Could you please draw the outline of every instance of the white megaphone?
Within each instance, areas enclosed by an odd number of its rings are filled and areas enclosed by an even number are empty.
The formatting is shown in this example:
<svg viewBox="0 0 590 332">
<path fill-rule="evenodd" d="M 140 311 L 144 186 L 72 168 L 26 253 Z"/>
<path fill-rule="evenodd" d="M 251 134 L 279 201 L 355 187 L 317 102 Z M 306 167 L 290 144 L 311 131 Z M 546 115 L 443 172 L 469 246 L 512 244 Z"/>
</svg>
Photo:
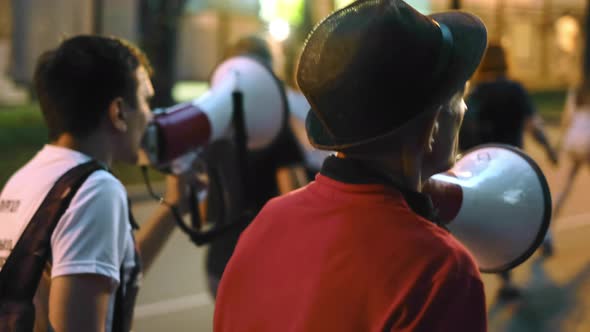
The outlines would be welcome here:
<svg viewBox="0 0 590 332">
<path fill-rule="evenodd" d="M 551 218 L 551 197 L 548 185 L 543 173 L 535 162 L 521 150 L 510 146 L 497 144 L 489 144 L 477 147 L 465 153 L 450 171 L 434 175 L 426 184 L 424 192 L 430 195 L 441 220 L 455 237 L 472 253 L 481 271 L 492 273 L 506 271 L 519 265 L 531 256 L 542 242 L 548 230 Z"/>
<path fill-rule="evenodd" d="M 210 90 L 197 99 L 155 112 L 153 121 L 149 124 L 143 138 L 140 159 L 158 168 L 163 168 L 185 155 L 219 139 L 229 137 L 235 128 L 232 126 L 237 108 L 243 115 L 243 125 L 247 139 L 247 150 L 260 150 L 271 144 L 280 133 L 286 122 L 288 108 L 285 93 L 282 85 L 271 69 L 255 59 L 247 56 L 237 56 L 224 61 L 215 69 L 210 82 Z"/>
</svg>

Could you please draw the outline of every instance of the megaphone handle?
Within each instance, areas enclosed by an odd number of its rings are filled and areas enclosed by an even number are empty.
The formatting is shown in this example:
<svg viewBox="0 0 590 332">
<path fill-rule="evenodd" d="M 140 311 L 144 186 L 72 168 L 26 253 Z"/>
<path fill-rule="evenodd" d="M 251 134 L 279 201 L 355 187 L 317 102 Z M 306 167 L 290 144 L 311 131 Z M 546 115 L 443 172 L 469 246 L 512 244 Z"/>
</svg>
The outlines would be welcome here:
<svg viewBox="0 0 590 332">
<path fill-rule="evenodd" d="M 244 211 L 237 221 L 218 226 L 206 232 L 203 232 L 198 229 L 193 229 L 184 223 L 183 219 L 176 206 L 168 203 L 161 197 L 154 193 L 153 189 L 149 180 L 148 171 L 147 166 L 142 166 L 141 169 L 149 194 L 161 204 L 163 204 L 169 208 L 177 225 L 181 230 L 183 232 L 188 235 L 192 242 L 199 246 L 207 243 L 216 237 L 221 235 L 235 227 L 244 226 L 252 219 L 253 214 L 249 213 L 249 211 Z M 200 220 L 199 210 L 195 206 L 194 199 L 191 204 L 189 201 L 191 212 L 196 210 L 197 214 L 193 214 L 193 216 L 199 215 L 198 216 Z M 193 187 L 191 190 L 197 191 Z M 193 218 L 193 223 L 196 221 Z"/>
<path fill-rule="evenodd" d="M 248 139 L 245 127 L 245 116 L 243 100 L 243 92 L 237 90 L 232 93 L 233 109 L 232 117 L 234 129 L 234 142 L 236 146 L 237 159 L 239 167 L 241 186 L 242 197 L 244 198 L 247 207 L 249 206 L 248 201 L 249 201 L 247 192 L 249 171 L 248 169 L 247 148 L 247 141 Z"/>
<path fill-rule="evenodd" d="M 193 184 L 189 184 L 189 195 L 188 200 L 191 217 L 191 224 L 194 229 L 201 229 L 202 224 L 202 220 L 199 209 L 198 199 L 196 186 Z"/>
</svg>

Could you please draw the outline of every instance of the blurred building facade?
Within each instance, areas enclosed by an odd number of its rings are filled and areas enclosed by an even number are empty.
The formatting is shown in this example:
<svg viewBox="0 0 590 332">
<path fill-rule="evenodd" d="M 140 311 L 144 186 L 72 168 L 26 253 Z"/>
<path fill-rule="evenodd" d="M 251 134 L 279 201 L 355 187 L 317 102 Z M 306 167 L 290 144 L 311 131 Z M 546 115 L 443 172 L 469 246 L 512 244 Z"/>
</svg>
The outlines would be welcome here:
<svg viewBox="0 0 590 332">
<path fill-rule="evenodd" d="M 28 99 L 28 94 L 26 90 L 16 85 L 13 80 L 10 74 L 11 64 L 11 42 L 12 26 L 11 5 L 10 0 L 0 0 L 0 105 L 15 105 L 25 103 Z"/>
<path fill-rule="evenodd" d="M 499 42 L 507 48 L 510 65 L 510 74 L 515 78 L 521 81 L 530 89 L 553 89 L 567 87 L 578 83 L 581 78 L 582 68 L 582 59 L 584 47 L 584 26 L 586 11 L 586 0 L 462 0 L 462 9 L 472 12 L 481 17 L 487 26 L 490 39 Z M 440 10 L 448 7 L 449 0 L 432 0 L 432 9 Z"/>
<path fill-rule="evenodd" d="M 585 0 L 462 0 L 462 9 L 473 12 L 482 18 L 487 25 L 491 39 L 499 41 L 507 47 L 511 65 L 511 74 L 531 89 L 550 89 L 561 88 L 574 84 L 579 80 L 584 37 Z M 65 36 L 80 33 L 92 33 L 99 29 L 101 33 L 120 36 L 138 42 L 138 0 L 0 0 L 0 40 L 10 39 L 11 50 L 10 73 L 15 81 L 26 84 L 30 82 L 35 59 L 43 51 L 54 46 Z M 265 31 L 267 23 L 259 17 L 261 0 L 188 0 L 186 10 L 180 22 L 179 47 L 177 54 L 177 78 L 183 80 L 206 80 L 214 67 L 221 57 L 226 46 L 245 34 Z M 352 1 L 348 0 L 300 0 L 308 2 L 311 20 L 316 23 L 338 7 Z M 450 6 L 451 0 L 406 0 L 424 12 L 444 10 Z"/>
</svg>

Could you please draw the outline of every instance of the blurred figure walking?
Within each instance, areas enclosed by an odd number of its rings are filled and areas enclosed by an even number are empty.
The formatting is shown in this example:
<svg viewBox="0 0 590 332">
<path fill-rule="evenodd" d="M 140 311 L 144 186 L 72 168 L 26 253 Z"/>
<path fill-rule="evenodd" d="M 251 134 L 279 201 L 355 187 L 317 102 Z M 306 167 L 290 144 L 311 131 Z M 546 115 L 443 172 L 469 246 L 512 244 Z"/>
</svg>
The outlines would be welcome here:
<svg viewBox="0 0 590 332">
<path fill-rule="evenodd" d="M 575 179 L 582 165 L 590 163 L 590 82 L 585 80 L 580 86 L 569 90 L 566 100 L 565 107 L 562 115 L 559 138 L 556 147 L 558 152 L 564 151 L 567 157 L 570 161 L 565 184 L 562 190 L 556 197 L 553 213 L 554 220 L 559 215 L 564 204 L 571 191 Z"/>
<path fill-rule="evenodd" d="M 285 121 L 282 125 L 281 132 L 271 146 L 263 151 L 249 151 L 247 157 L 247 166 L 250 171 L 247 182 L 251 184 L 248 189 L 249 198 L 241 198 L 249 203 L 248 208 L 256 214 L 269 199 L 288 192 L 302 185 L 297 183 L 297 174 L 304 171 L 299 167 L 303 164 L 303 154 L 291 128 L 289 124 L 289 109 L 285 115 Z M 212 297 L 216 297 L 219 282 L 239 238 L 247 223 L 242 226 L 234 228 L 211 242 L 207 253 L 206 266 L 209 290 Z M 233 57 L 242 56 L 253 57 L 269 68 L 273 69 L 275 60 L 268 42 L 262 37 L 255 35 L 248 35 L 239 39 L 226 50 L 223 59 L 226 60 Z M 208 211 L 214 211 L 219 204 L 217 197 L 229 196 L 228 188 L 219 188 L 213 187 L 208 190 L 212 198 L 208 200 Z M 239 215 L 240 211 L 227 211 L 226 216 L 230 218 L 235 214 Z M 212 212 L 208 212 L 208 220 L 215 219 L 219 216 L 212 216 Z M 229 168 L 242 167 L 239 165 L 223 165 Z M 221 153 L 232 153 L 222 150 Z M 225 192 L 220 196 L 218 191 Z M 218 147 L 223 149 L 227 147 Z"/>
</svg>

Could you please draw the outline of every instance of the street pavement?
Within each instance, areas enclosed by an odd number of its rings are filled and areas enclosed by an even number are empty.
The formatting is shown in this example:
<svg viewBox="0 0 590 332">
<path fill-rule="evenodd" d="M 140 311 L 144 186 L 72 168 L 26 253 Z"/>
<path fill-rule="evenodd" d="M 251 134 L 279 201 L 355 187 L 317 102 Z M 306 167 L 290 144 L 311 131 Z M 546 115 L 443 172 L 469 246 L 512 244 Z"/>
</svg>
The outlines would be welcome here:
<svg viewBox="0 0 590 332">
<path fill-rule="evenodd" d="M 587 169 L 583 169 L 563 210 L 561 217 L 554 222 L 555 256 L 545 261 L 537 254 L 514 270 L 514 280 L 522 289 L 523 295 L 521 300 L 508 303 L 500 303 L 495 299 L 499 281 L 496 275 L 483 274 L 489 314 L 489 332 L 590 332 L 590 176 Z M 207 291 L 204 269 L 205 248 L 193 245 L 184 234 L 176 230 L 171 239 L 144 279 L 136 310 L 134 330 L 139 332 L 184 331 L 212 331 L 213 302 Z M 560 191 L 567 175 L 568 160 L 562 159 L 558 167 L 551 166 L 542 150 L 527 137 L 525 149 L 538 163 L 546 175 L 553 197 Z M 138 198 L 133 207 L 136 219 L 144 221 L 157 204 L 147 199 L 142 186 L 129 187 L 131 197 Z M 555 141 L 557 131 L 551 127 L 550 132 L 551 140 Z"/>
</svg>

